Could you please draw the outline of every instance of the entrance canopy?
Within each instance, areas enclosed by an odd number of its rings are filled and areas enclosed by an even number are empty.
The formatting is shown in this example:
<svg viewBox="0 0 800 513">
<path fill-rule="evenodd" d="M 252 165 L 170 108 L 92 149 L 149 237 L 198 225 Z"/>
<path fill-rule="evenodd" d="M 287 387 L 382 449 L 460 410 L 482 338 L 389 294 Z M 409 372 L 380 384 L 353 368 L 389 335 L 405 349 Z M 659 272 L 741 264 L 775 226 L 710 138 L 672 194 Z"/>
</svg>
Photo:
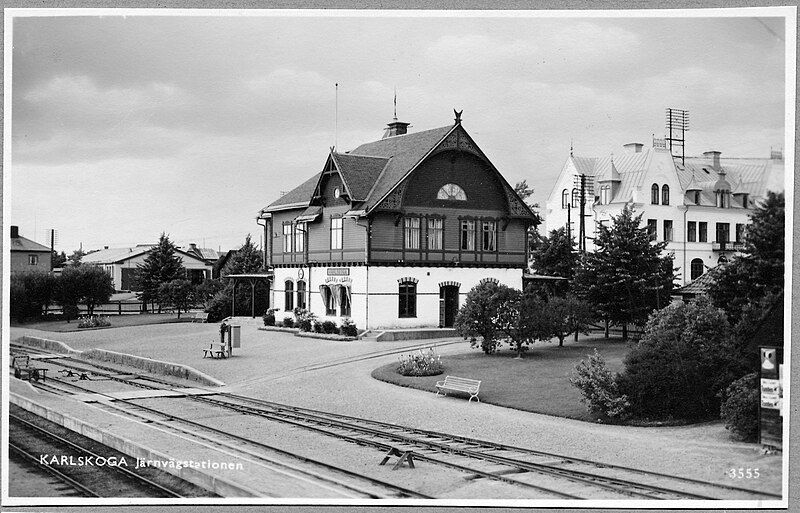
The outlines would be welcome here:
<svg viewBox="0 0 800 513">
<path fill-rule="evenodd" d="M 266 283 L 269 287 L 269 282 L 273 279 L 274 275 L 272 272 L 266 272 L 262 273 L 229 274 L 223 277 L 233 279 L 233 284 L 232 305 L 231 315 L 236 317 L 235 303 L 236 289 L 238 284 L 241 282 L 249 283 L 251 287 L 251 316 L 255 319 L 255 288 L 257 283 L 261 282 Z"/>
</svg>

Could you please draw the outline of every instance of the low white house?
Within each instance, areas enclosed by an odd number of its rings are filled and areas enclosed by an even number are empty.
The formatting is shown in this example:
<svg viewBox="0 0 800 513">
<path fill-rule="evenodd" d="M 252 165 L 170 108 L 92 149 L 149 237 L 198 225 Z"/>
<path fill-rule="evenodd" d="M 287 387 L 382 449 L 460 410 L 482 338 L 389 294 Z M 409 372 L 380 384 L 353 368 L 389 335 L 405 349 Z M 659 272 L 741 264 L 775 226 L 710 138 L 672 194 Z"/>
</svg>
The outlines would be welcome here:
<svg viewBox="0 0 800 513">
<path fill-rule="evenodd" d="M 115 290 L 120 291 L 139 291 L 138 282 L 136 275 L 140 264 L 143 264 L 154 245 L 139 245 L 134 247 L 120 248 L 107 248 L 87 254 L 81 260 L 83 264 L 102 266 L 112 277 Z M 177 248 L 176 253 L 182 260 L 182 264 L 187 272 L 186 278 L 194 283 L 198 283 L 211 278 L 213 266 L 192 253 Z"/>
</svg>

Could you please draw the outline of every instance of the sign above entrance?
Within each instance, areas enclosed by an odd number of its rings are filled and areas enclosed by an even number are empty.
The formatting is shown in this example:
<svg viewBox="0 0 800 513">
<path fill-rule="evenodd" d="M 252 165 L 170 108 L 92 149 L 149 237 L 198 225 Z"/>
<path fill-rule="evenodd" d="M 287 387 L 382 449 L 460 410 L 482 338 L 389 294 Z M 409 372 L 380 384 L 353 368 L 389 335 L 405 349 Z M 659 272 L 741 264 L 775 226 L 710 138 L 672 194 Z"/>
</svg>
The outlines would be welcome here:
<svg viewBox="0 0 800 513">
<path fill-rule="evenodd" d="M 337 268 L 328 268 L 327 271 L 327 275 L 330 276 L 349 276 L 350 274 L 350 269 L 348 268 L 341 268 L 335 267 Z"/>
</svg>

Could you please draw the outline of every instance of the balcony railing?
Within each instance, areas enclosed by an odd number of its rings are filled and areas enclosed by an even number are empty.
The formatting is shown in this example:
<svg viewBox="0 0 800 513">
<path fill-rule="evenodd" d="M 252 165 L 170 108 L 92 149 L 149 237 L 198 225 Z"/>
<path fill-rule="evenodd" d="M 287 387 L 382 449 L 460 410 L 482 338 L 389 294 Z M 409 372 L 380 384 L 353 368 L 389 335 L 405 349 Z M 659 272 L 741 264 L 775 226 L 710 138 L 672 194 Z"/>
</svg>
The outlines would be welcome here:
<svg viewBox="0 0 800 513">
<path fill-rule="evenodd" d="M 744 242 L 734 242 L 728 241 L 726 242 L 712 242 L 712 251 L 744 251 Z"/>
</svg>

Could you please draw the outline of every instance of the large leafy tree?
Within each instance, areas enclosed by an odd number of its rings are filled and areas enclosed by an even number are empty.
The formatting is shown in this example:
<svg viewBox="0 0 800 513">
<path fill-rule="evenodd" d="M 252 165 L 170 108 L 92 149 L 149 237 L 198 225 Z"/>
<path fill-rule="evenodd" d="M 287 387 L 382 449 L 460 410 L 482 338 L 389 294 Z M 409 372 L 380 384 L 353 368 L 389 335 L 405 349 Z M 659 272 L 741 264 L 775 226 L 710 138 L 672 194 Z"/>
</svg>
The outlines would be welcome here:
<svg viewBox="0 0 800 513">
<path fill-rule="evenodd" d="M 527 346 L 537 340 L 549 340 L 551 330 L 549 317 L 546 313 L 546 302 L 535 294 L 530 292 L 525 293 L 502 285 L 496 296 L 498 301 L 497 314 L 495 318 L 496 331 L 506 338 L 511 346 L 517 351 L 516 359 L 521 359 L 528 348 Z"/>
<path fill-rule="evenodd" d="M 471 344 L 474 348 L 478 343 L 477 338 L 481 337 L 480 346 L 484 353 L 491 354 L 495 352 L 499 344 L 497 338 L 497 330 L 495 324 L 499 306 L 498 293 L 503 286 L 491 281 L 487 281 L 472 288 L 467 295 L 466 299 L 455 320 L 454 327 L 459 336 L 472 339 Z"/>
<path fill-rule="evenodd" d="M 57 294 L 58 301 L 63 307 L 64 315 L 68 321 L 77 314 L 77 305 L 82 302 L 87 308 L 88 315 L 93 315 L 95 306 L 108 302 L 114 291 L 113 281 L 109 273 L 102 268 L 92 265 L 80 265 L 78 266 L 66 266 L 58 279 Z"/>
<path fill-rule="evenodd" d="M 139 282 L 141 287 L 140 298 L 145 304 L 157 302 L 159 298 L 159 288 L 163 283 L 167 283 L 173 280 L 185 278 L 186 271 L 182 263 L 182 258 L 176 254 L 176 247 L 164 233 L 162 233 L 156 246 L 151 250 L 143 263 L 138 265 Z"/>
<path fill-rule="evenodd" d="M 567 336 L 574 333 L 575 339 L 577 341 L 579 333 L 588 333 L 588 329 L 593 315 L 591 305 L 571 294 L 561 297 L 551 297 L 546 305 L 545 311 L 549 319 L 550 334 L 559 339 L 559 346 L 563 346 L 564 341 Z"/>
<path fill-rule="evenodd" d="M 574 287 L 577 295 L 592 304 L 601 318 L 623 325 L 623 338 L 627 338 L 627 324 L 643 324 L 653 310 L 666 306 L 669 302 L 675 276 L 672 254 L 662 255 L 667 243 L 654 241 L 645 227 L 641 226 L 641 214 L 635 216 L 632 206 L 626 206 L 620 214 L 613 218 L 610 226 L 601 224 L 595 241 L 596 251 L 583 255 L 575 272 Z"/>
<path fill-rule="evenodd" d="M 548 237 L 539 237 L 534 243 L 531 254 L 532 258 L 531 267 L 539 274 L 550 276 L 557 276 L 572 279 L 577 262 L 577 254 L 573 250 L 573 243 L 572 238 L 568 236 L 566 229 L 562 227 L 551 231 Z"/>
<path fill-rule="evenodd" d="M 716 306 L 725 310 L 731 323 L 735 325 L 741 321 L 749 305 L 756 305 L 762 302 L 766 296 L 781 294 L 784 287 L 785 230 L 785 197 L 783 193 L 770 192 L 762 203 L 756 208 L 751 216 L 751 223 L 747 228 L 743 253 L 734 257 L 730 263 L 721 269 L 709 294 Z"/>
<path fill-rule="evenodd" d="M 177 279 L 160 285 L 159 290 L 159 302 L 168 305 L 177 310 L 179 320 L 182 311 L 188 311 L 189 307 L 193 304 L 194 299 L 195 287 L 189 280 L 181 279 Z"/>
</svg>

